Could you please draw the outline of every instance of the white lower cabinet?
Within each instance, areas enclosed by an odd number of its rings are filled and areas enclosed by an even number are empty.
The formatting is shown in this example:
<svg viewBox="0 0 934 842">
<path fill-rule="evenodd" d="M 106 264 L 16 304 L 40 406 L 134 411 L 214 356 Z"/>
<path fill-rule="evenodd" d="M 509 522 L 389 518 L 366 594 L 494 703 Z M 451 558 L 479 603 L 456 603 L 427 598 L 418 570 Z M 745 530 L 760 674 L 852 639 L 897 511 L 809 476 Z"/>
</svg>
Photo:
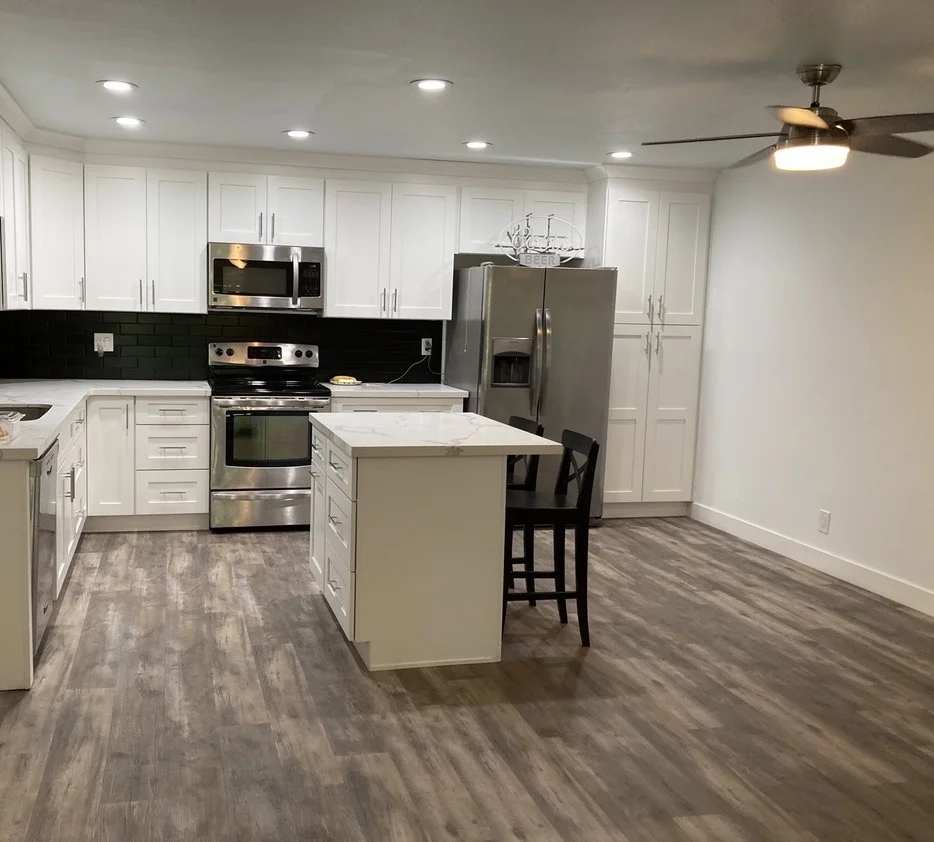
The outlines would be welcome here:
<svg viewBox="0 0 934 842">
<path fill-rule="evenodd" d="M 388 398 L 331 398 L 331 412 L 463 412 L 463 399 Z"/>
<path fill-rule="evenodd" d="M 136 444 L 136 467 L 138 471 L 199 469 L 206 471 L 209 467 L 209 426 L 205 425 L 198 426 L 165 424 L 158 425 L 138 423 L 135 430 Z"/>
<path fill-rule="evenodd" d="M 345 559 L 330 540 L 325 540 L 324 581 L 323 589 L 325 598 L 348 640 L 354 640 L 354 575 Z"/>
<path fill-rule="evenodd" d="M 135 409 L 133 397 L 93 397 L 88 399 L 87 425 L 88 447 L 88 515 L 95 516 L 133 515 L 135 511 Z"/>
<path fill-rule="evenodd" d="M 149 470 L 136 472 L 136 515 L 182 514 L 198 514 L 207 513 L 209 501 L 209 472 L 205 470 Z"/>
<path fill-rule="evenodd" d="M 324 590 L 324 579 L 326 528 L 326 478 L 324 468 L 313 458 L 311 470 L 312 483 L 311 488 L 310 539 L 309 559 L 312 573 L 318 586 Z"/>
<path fill-rule="evenodd" d="M 88 505 L 87 443 L 82 424 L 78 434 L 66 444 L 64 452 L 60 453 L 56 497 L 57 541 L 56 554 L 56 599 L 60 592 L 71 565 L 87 519 Z"/>
<path fill-rule="evenodd" d="M 623 324 L 615 327 L 606 451 L 605 503 L 648 502 L 689 502 L 692 495 L 699 387 L 702 328 L 694 326 L 655 327 Z"/>
</svg>

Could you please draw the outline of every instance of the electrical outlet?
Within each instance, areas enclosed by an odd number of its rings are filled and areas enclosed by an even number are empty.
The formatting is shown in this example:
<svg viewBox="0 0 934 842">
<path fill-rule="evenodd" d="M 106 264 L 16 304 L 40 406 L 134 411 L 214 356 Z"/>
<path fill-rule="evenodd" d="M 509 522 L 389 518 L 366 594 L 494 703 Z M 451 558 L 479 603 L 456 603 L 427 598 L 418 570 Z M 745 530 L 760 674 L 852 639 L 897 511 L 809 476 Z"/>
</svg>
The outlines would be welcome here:
<svg viewBox="0 0 934 842">
<path fill-rule="evenodd" d="M 114 337 L 112 333 L 95 333 L 93 337 L 93 348 L 101 357 L 106 352 L 114 352 Z"/>
<path fill-rule="evenodd" d="M 818 528 L 820 533 L 828 534 L 830 529 L 831 512 L 827 510 L 819 510 L 819 523 Z"/>
<path fill-rule="evenodd" d="M 430 356 L 432 352 L 432 338 L 421 338 L 421 352 L 422 356 Z"/>
</svg>

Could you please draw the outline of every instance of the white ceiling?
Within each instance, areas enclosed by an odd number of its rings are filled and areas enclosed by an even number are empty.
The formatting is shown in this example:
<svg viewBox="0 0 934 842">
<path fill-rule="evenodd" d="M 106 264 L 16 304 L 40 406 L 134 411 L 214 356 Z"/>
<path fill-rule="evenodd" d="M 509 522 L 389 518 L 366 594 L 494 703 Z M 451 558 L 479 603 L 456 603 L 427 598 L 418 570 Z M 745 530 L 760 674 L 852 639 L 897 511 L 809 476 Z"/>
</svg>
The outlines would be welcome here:
<svg viewBox="0 0 934 842">
<path fill-rule="evenodd" d="M 723 166 L 766 144 L 743 141 L 648 150 L 639 148 L 640 141 L 701 135 L 769 131 L 776 127 L 761 106 L 774 103 L 807 105 L 809 93 L 793 74 L 796 63 L 819 60 L 843 62 L 845 72 L 823 97 L 845 117 L 934 109 L 934 4 L 925 0 L 605 0 L 177 0 L 0 0 L 0 81 L 39 128 L 94 138 L 125 138 L 129 135 L 108 119 L 121 113 L 137 114 L 148 122 L 134 137 L 154 141 L 442 159 L 583 164 L 603 162 L 609 149 L 632 148 L 634 164 Z M 436 75 L 456 82 L 448 92 L 428 96 L 408 86 L 410 79 Z M 103 78 L 129 79 L 140 86 L 134 97 L 116 98 L 93 85 Z M 301 144 L 279 134 L 290 127 L 308 127 L 318 134 Z M 491 140 L 496 146 L 482 153 L 469 152 L 460 143 L 473 136 Z"/>
</svg>

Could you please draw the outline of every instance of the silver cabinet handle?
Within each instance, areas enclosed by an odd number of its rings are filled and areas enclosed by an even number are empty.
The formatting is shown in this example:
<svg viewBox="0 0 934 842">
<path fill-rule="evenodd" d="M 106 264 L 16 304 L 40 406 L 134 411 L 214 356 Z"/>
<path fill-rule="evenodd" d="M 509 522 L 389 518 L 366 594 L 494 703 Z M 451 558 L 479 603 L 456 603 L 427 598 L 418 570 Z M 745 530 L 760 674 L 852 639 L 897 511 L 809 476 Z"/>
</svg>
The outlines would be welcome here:
<svg viewBox="0 0 934 842">
<path fill-rule="evenodd" d="M 650 332 L 646 332 L 645 337 L 645 352 L 648 357 L 651 353 L 651 347 Z"/>
<path fill-rule="evenodd" d="M 264 213 L 260 212 L 259 217 L 259 229 L 258 240 L 262 243 L 263 237 L 263 214 Z"/>
<path fill-rule="evenodd" d="M 143 280 L 139 278 L 139 304 L 141 310 L 144 306 L 143 293 Z"/>
<path fill-rule="evenodd" d="M 185 499 L 186 495 L 186 491 L 182 490 L 163 490 L 159 492 L 163 499 L 168 495 L 178 495 L 181 499 Z"/>
<path fill-rule="evenodd" d="M 329 460 L 329 466 L 335 470 L 335 471 L 342 472 L 343 468 L 341 465 Z"/>
<path fill-rule="evenodd" d="M 125 404 L 125 428 L 128 432 L 129 428 L 129 404 Z"/>
<path fill-rule="evenodd" d="M 387 290 L 384 288 L 381 292 L 381 303 L 380 308 L 381 312 L 386 312 L 386 300 Z"/>
<path fill-rule="evenodd" d="M 392 312 L 397 312 L 398 310 L 397 306 L 398 300 L 398 290 L 394 288 L 392 296 Z"/>
<path fill-rule="evenodd" d="M 180 451 L 183 453 L 185 453 L 188 447 L 179 445 L 180 446 L 159 446 L 159 450 L 162 452 L 169 451 Z"/>
<path fill-rule="evenodd" d="M 76 476 L 75 469 L 73 466 L 68 475 L 69 483 L 69 489 L 65 491 L 65 496 L 69 499 L 73 501 L 76 493 Z"/>
<path fill-rule="evenodd" d="M 151 282 L 152 307 L 154 311 L 156 305 L 156 288 L 155 281 L 154 278 Z"/>
<path fill-rule="evenodd" d="M 86 303 L 86 285 L 85 278 L 81 277 L 79 280 L 80 296 L 80 300 L 82 304 Z"/>
<path fill-rule="evenodd" d="M 336 525 L 342 525 L 343 521 L 329 514 L 328 518 L 330 522 Z"/>
<path fill-rule="evenodd" d="M 341 588 L 336 580 L 328 579 L 327 582 L 328 585 L 335 593 L 341 590 Z"/>
<path fill-rule="evenodd" d="M 544 310 L 544 363 L 541 381 L 541 390 L 539 410 L 540 415 L 546 399 L 552 358 L 552 347 L 553 333 L 550 307 Z"/>
<path fill-rule="evenodd" d="M 309 469 L 309 472 L 312 477 L 316 479 L 320 479 L 320 474 L 316 472 L 313 470 Z"/>
<path fill-rule="evenodd" d="M 274 211 L 271 216 L 271 242 L 275 244 L 276 238 L 276 214 Z"/>
<path fill-rule="evenodd" d="M 657 331 L 656 334 L 655 350 L 657 356 L 660 356 L 660 343 L 661 331 Z"/>
<path fill-rule="evenodd" d="M 663 315 L 663 296 L 659 293 L 658 300 L 658 318 L 660 323 L 663 323 L 664 320 Z"/>
<path fill-rule="evenodd" d="M 23 293 L 22 295 L 24 302 L 28 302 L 29 298 L 28 293 L 29 293 L 28 286 L 28 272 L 23 272 L 22 276 L 23 284 Z"/>
<path fill-rule="evenodd" d="M 174 415 L 184 415 L 187 411 L 184 409 L 160 408 L 159 410 L 160 414 L 164 415 L 170 413 Z"/>
<path fill-rule="evenodd" d="M 654 320 L 654 309 L 653 300 L 650 294 L 647 298 L 647 307 L 648 317 L 651 324 Z"/>
</svg>

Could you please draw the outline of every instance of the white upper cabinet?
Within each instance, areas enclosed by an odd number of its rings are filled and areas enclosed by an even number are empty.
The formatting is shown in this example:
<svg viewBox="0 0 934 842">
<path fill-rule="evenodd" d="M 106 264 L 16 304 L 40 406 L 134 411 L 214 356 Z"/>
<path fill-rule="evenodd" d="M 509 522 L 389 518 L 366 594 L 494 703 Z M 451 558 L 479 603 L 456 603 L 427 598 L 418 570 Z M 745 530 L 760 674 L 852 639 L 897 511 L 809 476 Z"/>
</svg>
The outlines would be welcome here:
<svg viewBox="0 0 934 842">
<path fill-rule="evenodd" d="M 464 187 L 461 191 L 461 212 L 460 219 L 459 252 L 472 253 L 499 253 L 497 245 L 501 239 L 500 235 L 504 228 L 524 215 L 525 202 L 524 191 L 517 189 L 506 189 L 491 187 Z"/>
<path fill-rule="evenodd" d="M 702 328 L 694 326 L 666 326 L 652 331 L 652 354 L 648 396 L 643 493 L 643 502 L 683 502 L 691 500 L 693 479 L 700 369 Z"/>
<path fill-rule="evenodd" d="M 616 325 L 614 334 L 605 467 L 604 498 L 606 503 L 638 502 L 642 500 L 643 484 L 643 465 L 649 384 L 650 356 L 653 352 L 651 331 L 647 325 Z"/>
<path fill-rule="evenodd" d="M 91 310 L 132 311 L 145 309 L 148 292 L 146 284 L 146 201 L 147 181 L 145 168 L 88 165 L 85 169 L 85 226 L 87 306 Z"/>
<path fill-rule="evenodd" d="M 209 173 L 208 217 L 209 241 L 320 247 L 323 242 L 324 180 L 314 178 L 271 176 L 261 175 Z"/>
<path fill-rule="evenodd" d="M 83 164 L 32 155 L 30 162 L 31 231 L 32 235 L 33 307 L 41 309 L 82 309 L 84 305 L 84 235 Z"/>
<path fill-rule="evenodd" d="M 201 313 L 206 311 L 207 173 L 182 170 L 151 170 L 147 172 L 146 208 L 147 230 L 147 291 L 149 298 L 149 309 L 159 312 Z"/>
<path fill-rule="evenodd" d="M 391 302 L 389 294 L 392 184 L 378 182 L 328 180 L 326 186 L 325 210 L 326 300 L 325 315 L 330 316 L 376 318 L 390 315 Z"/>
<path fill-rule="evenodd" d="M 654 293 L 660 195 L 657 191 L 628 188 L 611 188 L 608 195 L 605 242 L 604 265 L 618 268 L 615 322 L 648 325 L 650 321 L 650 310 L 654 314 Z"/>
<path fill-rule="evenodd" d="M 662 192 L 660 199 L 658 227 L 659 231 L 655 287 L 656 322 L 661 324 L 700 325 L 703 321 L 706 286 L 711 197 L 707 194 Z"/>
<path fill-rule="evenodd" d="M 268 230 L 267 203 L 267 177 L 263 175 L 209 173 L 209 206 L 208 239 L 212 242 L 230 242 L 252 244 L 266 243 Z"/>
<path fill-rule="evenodd" d="M 524 214 L 532 214 L 533 218 L 531 225 L 533 234 L 544 236 L 549 233 L 547 217 L 554 215 L 550 231 L 551 235 L 568 236 L 570 246 L 582 245 L 585 235 L 585 223 L 587 199 L 586 193 L 538 191 L 529 190 L 524 193 Z M 576 242 L 576 238 L 572 239 L 572 234 L 566 223 L 570 223 L 580 236 L 580 243 Z"/>
<path fill-rule="evenodd" d="M 27 154 L 19 141 L 4 123 L 0 123 L 0 193 L 2 197 L 0 208 L 4 220 L 2 249 L 4 255 L 2 284 L 4 293 L 0 297 L 6 309 L 21 309 L 30 307 L 31 286 L 30 263 L 28 172 Z"/>
<path fill-rule="evenodd" d="M 456 188 L 441 185 L 397 184 L 392 187 L 391 255 L 389 309 L 391 317 L 444 320 L 451 318 L 452 310 L 453 259 L 456 242 Z"/>
<path fill-rule="evenodd" d="M 324 245 L 324 179 L 292 177 L 269 176 L 267 182 L 267 208 L 269 216 L 269 227 L 266 238 L 266 243 L 293 246 L 320 247 Z"/>
</svg>

